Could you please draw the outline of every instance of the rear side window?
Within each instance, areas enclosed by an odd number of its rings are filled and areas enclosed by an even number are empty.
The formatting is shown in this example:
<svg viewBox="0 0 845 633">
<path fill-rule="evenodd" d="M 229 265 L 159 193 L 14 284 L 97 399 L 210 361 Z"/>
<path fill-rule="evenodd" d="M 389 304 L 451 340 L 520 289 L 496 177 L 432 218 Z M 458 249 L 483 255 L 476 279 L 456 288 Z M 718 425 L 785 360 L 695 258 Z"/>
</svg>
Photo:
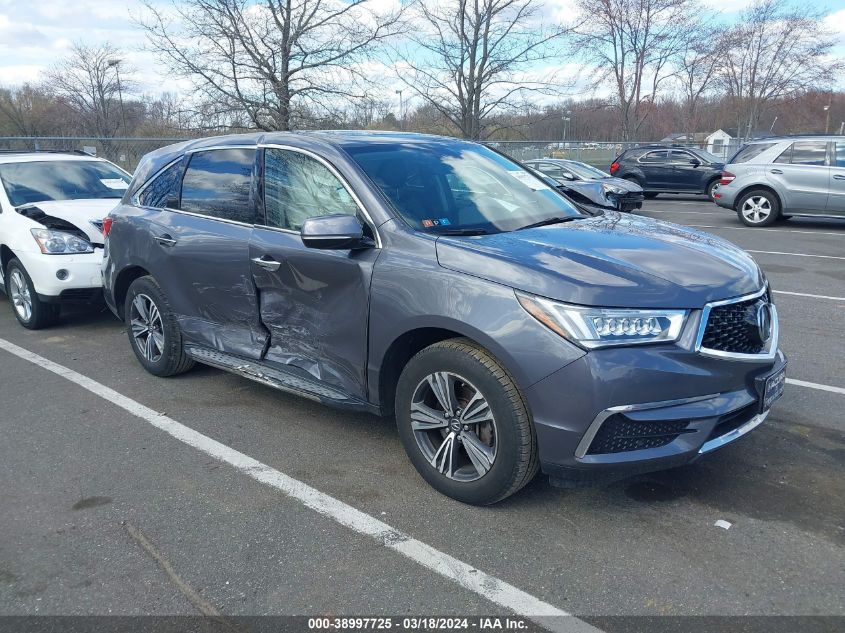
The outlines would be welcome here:
<svg viewBox="0 0 845 633">
<path fill-rule="evenodd" d="M 835 159 L 837 167 L 845 167 L 845 142 L 838 141 L 840 142 L 836 142 L 836 148 Z"/>
<path fill-rule="evenodd" d="M 777 144 L 775 143 L 757 143 L 755 144 L 747 144 L 740 148 L 734 156 L 728 162 L 732 164 L 738 164 L 747 162 L 763 153 Z"/>
<path fill-rule="evenodd" d="M 144 189 L 138 198 L 141 206 L 160 208 L 171 206 L 178 208 L 181 182 L 183 169 L 183 160 L 179 160 L 168 167 L 151 181 Z"/>
<path fill-rule="evenodd" d="M 825 141 L 796 141 L 777 158 L 776 163 L 787 163 L 805 165 L 824 166 L 826 162 L 827 144 Z"/>
<path fill-rule="evenodd" d="M 252 224 L 258 221 L 256 207 L 251 196 L 252 172 L 255 155 L 255 149 L 225 149 L 197 152 L 192 155 L 182 182 L 181 201 L 180 208 L 186 211 L 218 218 Z"/>
<path fill-rule="evenodd" d="M 667 162 L 668 158 L 668 150 L 658 150 L 649 152 L 643 156 L 640 160 L 647 163 L 663 163 Z"/>
</svg>

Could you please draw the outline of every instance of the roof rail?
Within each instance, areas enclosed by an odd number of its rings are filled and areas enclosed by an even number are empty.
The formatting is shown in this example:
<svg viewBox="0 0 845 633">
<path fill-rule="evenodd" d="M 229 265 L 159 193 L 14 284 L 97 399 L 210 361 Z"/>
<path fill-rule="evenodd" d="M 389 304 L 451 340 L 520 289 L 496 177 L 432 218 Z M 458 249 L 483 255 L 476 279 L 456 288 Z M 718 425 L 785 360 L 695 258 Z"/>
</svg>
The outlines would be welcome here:
<svg viewBox="0 0 845 633">
<path fill-rule="evenodd" d="M 89 156 L 95 156 L 79 149 L 62 150 L 56 149 L 9 149 L 0 149 L 0 154 L 6 155 L 11 154 L 32 154 L 37 153 L 60 154 L 71 154 Z"/>
</svg>

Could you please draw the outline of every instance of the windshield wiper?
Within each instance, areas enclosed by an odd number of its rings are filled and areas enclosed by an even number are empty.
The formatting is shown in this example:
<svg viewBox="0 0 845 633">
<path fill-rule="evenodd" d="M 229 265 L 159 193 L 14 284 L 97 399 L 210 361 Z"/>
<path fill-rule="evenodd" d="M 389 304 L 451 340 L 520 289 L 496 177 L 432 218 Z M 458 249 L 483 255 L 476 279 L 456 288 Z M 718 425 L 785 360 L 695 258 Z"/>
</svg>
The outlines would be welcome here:
<svg viewBox="0 0 845 633">
<path fill-rule="evenodd" d="M 533 223 L 523 226 L 515 230 L 524 230 L 544 226 L 562 223 L 578 219 L 578 216 L 568 216 L 564 217 L 555 217 L 549 218 Z"/>
<path fill-rule="evenodd" d="M 485 235 L 489 234 L 489 231 L 479 228 L 458 228 L 437 232 L 437 235 L 458 236 L 468 236 Z"/>
</svg>

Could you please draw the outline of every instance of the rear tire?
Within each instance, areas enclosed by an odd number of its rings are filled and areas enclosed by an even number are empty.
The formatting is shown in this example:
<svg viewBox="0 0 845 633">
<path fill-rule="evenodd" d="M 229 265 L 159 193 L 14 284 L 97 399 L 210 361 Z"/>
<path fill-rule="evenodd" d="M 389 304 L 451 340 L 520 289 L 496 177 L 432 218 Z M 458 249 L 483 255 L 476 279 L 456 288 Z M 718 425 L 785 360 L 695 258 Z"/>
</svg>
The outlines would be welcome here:
<svg viewBox="0 0 845 633">
<path fill-rule="evenodd" d="M 477 505 L 493 504 L 518 491 L 535 476 L 539 468 L 536 436 L 526 404 L 511 376 L 486 350 L 466 339 L 450 339 L 427 347 L 411 359 L 402 372 L 396 391 L 396 417 L 400 438 L 411 461 L 422 477 L 438 491 L 461 502 Z M 448 394 L 449 412 L 444 404 L 443 394 Z"/>
<path fill-rule="evenodd" d="M 178 322 L 164 294 L 153 277 L 145 276 L 134 280 L 127 291 L 124 307 L 125 322 L 131 347 L 141 365 L 151 374 L 162 377 L 172 376 L 186 372 L 193 367 L 194 361 L 185 354 Z"/>
<path fill-rule="evenodd" d="M 762 189 L 750 191 L 741 197 L 736 206 L 738 216 L 741 222 L 750 227 L 762 227 L 772 225 L 780 217 L 780 204 L 777 198 L 772 192 Z"/>
<path fill-rule="evenodd" d="M 656 198 L 659 194 L 658 192 L 645 192 L 643 196 L 647 199 L 652 199 Z"/>
<path fill-rule="evenodd" d="M 719 183 L 719 179 L 714 179 L 708 184 L 705 190 L 706 195 L 711 201 L 715 201 L 714 194 L 717 187 Z"/>
<path fill-rule="evenodd" d="M 6 268 L 5 288 L 18 322 L 24 327 L 31 330 L 38 330 L 55 324 L 59 317 L 60 309 L 59 305 L 45 302 L 39 299 L 31 279 L 24 267 L 17 258 L 12 258 Z"/>
</svg>

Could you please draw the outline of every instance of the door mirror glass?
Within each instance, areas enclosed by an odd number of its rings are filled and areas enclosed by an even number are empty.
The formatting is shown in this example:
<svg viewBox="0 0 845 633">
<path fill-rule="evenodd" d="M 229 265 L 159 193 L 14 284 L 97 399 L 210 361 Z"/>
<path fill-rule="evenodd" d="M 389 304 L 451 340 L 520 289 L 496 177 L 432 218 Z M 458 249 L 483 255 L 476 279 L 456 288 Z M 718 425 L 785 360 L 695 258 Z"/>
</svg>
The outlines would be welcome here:
<svg viewBox="0 0 845 633">
<path fill-rule="evenodd" d="M 689 160 L 689 164 L 693 166 L 693 167 L 697 167 L 701 165 L 701 163 L 698 159 L 694 158 Z"/>
<path fill-rule="evenodd" d="M 573 173 L 566 171 L 562 171 L 560 174 L 560 178 L 561 178 L 568 181 L 572 181 L 576 179 Z"/>
<path fill-rule="evenodd" d="M 357 216 L 342 214 L 325 215 L 308 218 L 303 222 L 300 234 L 304 245 L 309 248 L 322 249 L 344 250 L 366 248 L 373 246 L 372 240 L 364 237 L 364 228 Z"/>
</svg>

